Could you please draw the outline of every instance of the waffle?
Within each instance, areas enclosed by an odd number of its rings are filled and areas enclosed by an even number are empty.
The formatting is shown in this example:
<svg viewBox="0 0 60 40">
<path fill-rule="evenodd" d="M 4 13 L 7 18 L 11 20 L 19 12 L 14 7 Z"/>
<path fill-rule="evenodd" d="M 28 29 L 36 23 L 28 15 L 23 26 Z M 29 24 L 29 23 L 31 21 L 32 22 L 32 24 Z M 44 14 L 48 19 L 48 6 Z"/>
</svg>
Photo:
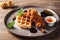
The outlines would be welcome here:
<svg viewBox="0 0 60 40">
<path fill-rule="evenodd" d="M 16 18 L 16 22 L 17 26 L 21 27 L 22 28 L 28 28 L 28 29 L 32 27 L 32 24 L 35 23 L 35 26 L 38 27 L 43 26 L 44 25 L 43 18 L 42 17 L 38 15 L 38 13 L 36 9 L 28 9 L 26 13 L 25 11 L 22 16 L 17 16 Z"/>
<path fill-rule="evenodd" d="M 16 23 L 19 27 L 24 28 L 31 28 L 31 22 L 29 18 L 31 17 L 26 17 L 26 15 L 23 16 L 21 17 L 22 16 L 17 16 L 16 21 Z"/>
</svg>

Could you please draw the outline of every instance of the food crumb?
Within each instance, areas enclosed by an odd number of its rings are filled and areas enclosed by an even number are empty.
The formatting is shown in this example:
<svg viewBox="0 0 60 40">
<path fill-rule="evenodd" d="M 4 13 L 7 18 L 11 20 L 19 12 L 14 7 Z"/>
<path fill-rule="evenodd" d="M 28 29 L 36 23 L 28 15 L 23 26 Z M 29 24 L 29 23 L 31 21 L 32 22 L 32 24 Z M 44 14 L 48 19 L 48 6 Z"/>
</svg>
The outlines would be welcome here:
<svg viewBox="0 0 60 40">
<path fill-rule="evenodd" d="M 47 32 L 43 29 L 41 29 L 42 34 L 43 33 L 45 33 Z"/>
</svg>

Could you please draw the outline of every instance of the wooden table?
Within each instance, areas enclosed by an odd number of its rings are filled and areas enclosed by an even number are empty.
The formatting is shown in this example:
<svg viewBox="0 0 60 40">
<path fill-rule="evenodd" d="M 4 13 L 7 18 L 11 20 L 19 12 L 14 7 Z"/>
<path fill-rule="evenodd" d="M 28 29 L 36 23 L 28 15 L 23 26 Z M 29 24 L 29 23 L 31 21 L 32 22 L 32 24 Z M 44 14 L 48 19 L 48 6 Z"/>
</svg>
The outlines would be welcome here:
<svg viewBox="0 0 60 40">
<path fill-rule="evenodd" d="M 60 0 L 13 0 L 16 4 L 14 5 L 19 6 L 34 5 L 38 5 L 42 7 L 49 8 L 55 10 L 60 16 Z M 20 38 L 18 38 L 10 34 L 7 30 L 4 24 L 4 18 L 7 13 L 12 10 L 11 8 L 7 9 L 1 9 L 0 7 L 0 40 L 23 40 Z M 35 39 L 31 39 L 34 40 L 60 40 L 60 31 L 59 33 L 60 29 L 56 30 L 58 31 L 54 31 L 56 32 L 51 35 L 47 37 L 45 37 L 45 39 L 43 38 L 39 39 L 41 38 Z M 0 2 L 4 1 L 5 0 L 0 0 Z M 13 7 L 13 9 L 14 9 L 14 8 Z M 25 39 L 24 38 L 24 40 L 25 40 Z M 28 38 L 28 40 L 29 40 L 29 39 Z"/>
</svg>

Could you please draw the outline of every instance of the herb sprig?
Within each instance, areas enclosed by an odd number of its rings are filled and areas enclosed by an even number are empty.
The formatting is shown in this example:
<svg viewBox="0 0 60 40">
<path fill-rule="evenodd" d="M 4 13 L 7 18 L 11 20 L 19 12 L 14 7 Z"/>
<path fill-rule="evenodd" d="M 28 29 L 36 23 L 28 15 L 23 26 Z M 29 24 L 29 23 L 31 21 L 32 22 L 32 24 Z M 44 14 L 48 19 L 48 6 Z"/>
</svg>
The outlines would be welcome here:
<svg viewBox="0 0 60 40">
<path fill-rule="evenodd" d="M 7 25 L 9 29 L 15 28 L 12 26 L 14 25 L 14 21 L 7 24 Z"/>
<path fill-rule="evenodd" d="M 18 12 L 18 15 L 21 16 L 22 16 L 23 12 L 24 12 L 22 7 Z"/>
</svg>

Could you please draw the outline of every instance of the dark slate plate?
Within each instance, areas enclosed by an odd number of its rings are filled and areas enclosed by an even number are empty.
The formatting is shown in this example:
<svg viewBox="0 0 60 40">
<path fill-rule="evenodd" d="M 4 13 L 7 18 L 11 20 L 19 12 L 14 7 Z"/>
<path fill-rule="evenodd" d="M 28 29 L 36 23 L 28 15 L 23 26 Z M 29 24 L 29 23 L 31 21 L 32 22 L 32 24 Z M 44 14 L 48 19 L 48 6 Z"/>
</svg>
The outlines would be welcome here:
<svg viewBox="0 0 60 40">
<path fill-rule="evenodd" d="M 51 13 L 52 11 L 53 16 L 57 19 L 57 21 L 54 26 L 48 27 L 44 29 L 48 32 L 46 33 L 42 33 L 42 32 L 38 30 L 38 32 L 36 33 L 32 33 L 28 30 L 16 28 L 14 29 L 9 29 L 7 26 L 7 24 L 12 20 L 13 16 L 17 16 L 17 14 L 18 10 L 22 7 L 15 9 L 9 12 L 5 17 L 4 22 L 6 27 L 7 27 L 8 31 L 14 34 L 14 35 L 18 35 L 19 37 L 26 38 L 26 37 L 30 38 L 43 36 L 48 34 L 54 31 L 58 26 L 59 20 L 59 15 L 58 17 L 57 12 L 56 14 L 53 10 L 49 9 L 48 9 Z M 25 10 L 28 8 L 35 8 L 40 12 L 42 12 L 47 8 L 43 8 L 39 6 L 26 6 L 22 8 Z M 42 14 L 43 13 L 41 13 L 41 14 Z"/>
</svg>

